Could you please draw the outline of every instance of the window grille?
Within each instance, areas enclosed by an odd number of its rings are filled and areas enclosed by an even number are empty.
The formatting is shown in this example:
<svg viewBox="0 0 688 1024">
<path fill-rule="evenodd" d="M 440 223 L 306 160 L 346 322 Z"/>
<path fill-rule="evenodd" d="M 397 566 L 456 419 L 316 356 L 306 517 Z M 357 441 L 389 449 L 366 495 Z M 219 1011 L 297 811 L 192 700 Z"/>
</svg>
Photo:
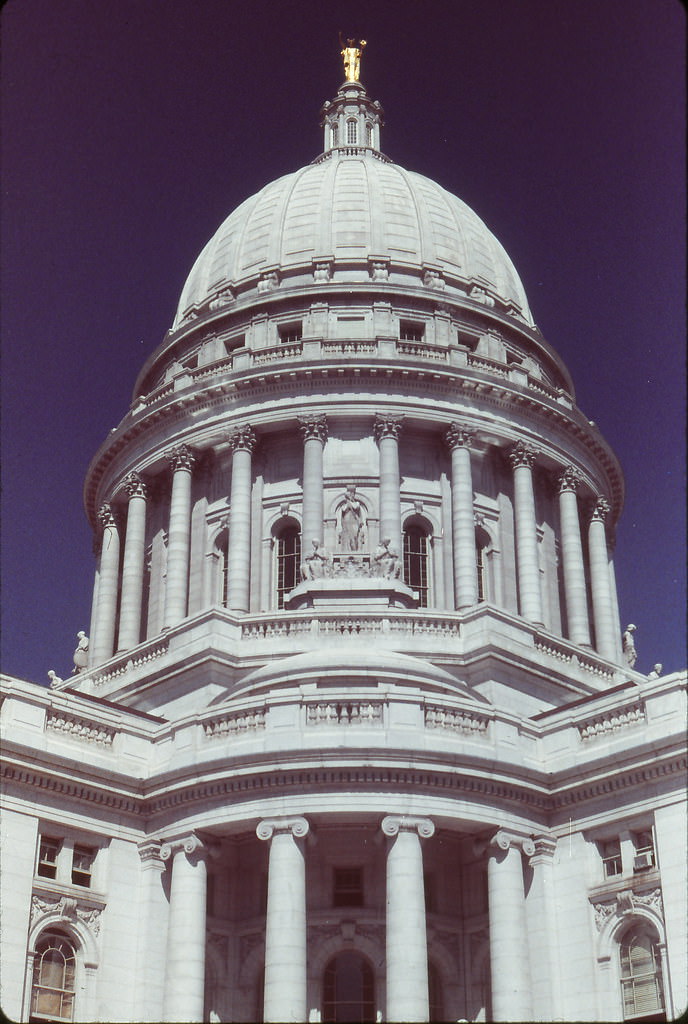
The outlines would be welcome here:
<svg viewBox="0 0 688 1024">
<path fill-rule="evenodd" d="M 57 868 L 57 859 L 61 844 L 59 839 L 41 836 L 40 841 L 38 862 L 36 873 L 40 876 L 55 879 Z"/>
<path fill-rule="evenodd" d="M 360 866 L 355 868 L 335 868 L 333 878 L 333 907 L 358 907 L 363 906 L 363 870 Z"/>
<path fill-rule="evenodd" d="M 339 1021 L 360 1022 L 375 1020 L 375 981 L 372 967 L 362 955 L 353 951 L 346 951 L 339 954 L 330 961 L 325 970 L 323 980 L 323 1004 L 322 1021 L 326 1024 Z"/>
<path fill-rule="evenodd" d="M 357 124 L 355 120 L 348 120 L 347 123 L 347 135 L 346 140 L 348 145 L 356 145 L 358 140 L 357 137 Z"/>
<path fill-rule="evenodd" d="M 404 530 L 403 545 L 403 557 L 404 579 L 405 583 L 419 594 L 419 607 L 428 607 L 429 586 L 428 577 L 428 537 L 426 531 L 419 525 L 410 525 Z"/>
<path fill-rule="evenodd" d="M 639 928 L 633 930 L 625 936 L 620 944 L 620 961 L 624 1020 L 642 1019 L 647 1020 L 649 1014 L 660 1014 L 664 1008 L 660 955 L 657 941 L 647 930 Z"/>
<path fill-rule="evenodd" d="M 291 324 L 281 325 L 278 329 L 279 339 L 281 344 L 296 343 L 302 339 L 302 322 L 296 322 Z"/>
<path fill-rule="evenodd" d="M 284 528 L 277 538 L 277 608 L 283 608 L 286 595 L 298 585 L 299 579 L 299 570 L 301 558 L 301 540 L 298 528 L 295 526 Z"/>
<path fill-rule="evenodd" d="M 400 341 L 419 343 L 424 340 L 424 325 L 420 323 L 402 320 L 400 323 Z"/>
<path fill-rule="evenodd" d="M 74 1018 L 74 1009 L 76 970 L 76 957 L 74 948 L 67 937 L 57 932 L 47 932 L 40 937 L 36 945 L 34 960 L 30 1017 L 30 1021 L 66 1021 L 71 1022 Z"/>
<path fill-rule="evenodd" d="M 85 887 L 90 887 L 92 879 L 92 870 L 96 851 L 92 848 L 84 846 L 75 845 L 73 852 L 71 878 L 72 884 L 79 885 Z"/>
</svg>

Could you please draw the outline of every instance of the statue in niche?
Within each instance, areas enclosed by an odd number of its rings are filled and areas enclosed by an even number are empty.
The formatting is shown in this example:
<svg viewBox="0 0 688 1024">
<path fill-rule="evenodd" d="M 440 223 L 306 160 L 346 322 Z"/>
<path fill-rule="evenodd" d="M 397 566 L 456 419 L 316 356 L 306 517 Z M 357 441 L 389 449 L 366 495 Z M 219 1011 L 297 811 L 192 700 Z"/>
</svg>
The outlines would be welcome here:
<svg viewBox="0 0 688 1024">
<path fill-rule="evenodd" d="M 633 634 L 637 627 L 632 623 L 628 624 L 623 634 L 623 639 L 622 644 L 624 657 L 629 667 L 633 668 L 637 659 L 637 653 Z"/>
<path fill-rule="evenodd" d="M 356 496 L 356 489 L 354 485 L 348 485 L 346 493 L 346 497 L 337 510 L 337 535 L 341 551 L 361 551 L 365 543 L 367 523 L 365 508 Z"/>
<path fill-rule="evenodd" d="M 303 580 L 311 580 L 328 577 L 332 574 L 332 556 L 321 541 L 316 539 L 312 540 L 313 550 L 301 563 L 301 572 Z"/>
<path fill-rule="evenodd" d="M 389 547 L 390 543 L 390 538 L 383 538 L 374 553 L 371 567 L 373 575 L 393 579 L 400 578 L 401 574 L 401 561 L 397 552 Z"/>
<path fill-rule="evenodd" d="M 89 639 L 84 631 L 77 632 L 77 646 L 73 655 L 74 668 L 72 674 L 77 674 L 82 672 L 87 668 L 88 662 Z"/>
</svg>

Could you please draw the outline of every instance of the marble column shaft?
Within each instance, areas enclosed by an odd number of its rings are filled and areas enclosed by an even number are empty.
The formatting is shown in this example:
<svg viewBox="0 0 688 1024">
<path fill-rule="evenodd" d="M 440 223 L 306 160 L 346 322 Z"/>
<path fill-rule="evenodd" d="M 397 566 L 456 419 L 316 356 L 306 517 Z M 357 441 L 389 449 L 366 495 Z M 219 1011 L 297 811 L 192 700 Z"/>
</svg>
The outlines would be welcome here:
<svg viewBox="0 0 688 1024">
<path fill-rule="evenodd" d="M 608 502 L 602 497 L 597 500 L 591 515 L 588 531 L 589 559 L 595 633 L 595 644 L 597 652 L 604 658 L 614 661 L 617 651 L 617 639 L 614 632 L 614 622 L 615 608 L 612 600 L 606 532 L 606 520 L 609 510 Z"/>
<path fill-rule="evenodd" d="M 172 866 L 163 1017 L 165 1022 L 202 1022 L 204 1018 L 205 964 L 206 936 L 206 894 L 207 886 L 206 849 L 201 841 L 193 834 L 178 842 L 162 844 L 160 854 L 164 861 L 172 857 Z"/>
<path fill-rule="evenodd" d="M 260 822 L 256 831 L 258 838 L 270 841 L 266 925 L 264 997 L 263 1021 L 268 1022 L 305 1022 L 307 1018 L 307 952 L 305 866 L 303 840 L 310 828 L 305 818 L 270 819 Z"/>
<path fill-rule="evenodd" d="M 510 456 L 514 479 L 515 529 L 520 614 L 533 623 L 543 625 L 543 618 L 536 517 L 532 473 L 532 466 L 536 455 L 535 450 L 520 440 L 511 451 Z"/>
<path fill-rule="evenodd" d="M 492 1020 L 497 1021 L 526 1021 L 532 1019 L 531 975 L 530 969 L 521 850 L 529 856 L 536 852 L 532 840 L 517 838 L 501 830 L 493 838 L 488 846 L 488 895 L 490 958 L 492 991 Z"/>
<path fill-rule="evenodd" d="M 298 418 L 304 442 L 303 464 L 302 533 L 302 550 L 306 552 L 310 551 L 311 542 L 316 539 L 321 545 L 324 540 L 323 532 L 324 514 L 323 465 L 324 446 L 327 439 L 327 422 L 325 416 L 312 415 Z"/>
<path fill-rule="evenodd" d="M 390 538 L 390 548 L 403 558 L 401 527 L 400 475 L 399 462 L 398 438 L 401 430 L 403 417 L 385 414 L 377 414 L 375 424 L 375 436 L 379 447 L 380 469 L 379 497 L 380 513 L 380 540 Z"/>
<path fill-rule="evenodd" d="M 526 900 L 526 913 L 531 965 L 532 998 L 533 1020 L 547 1022 L 560 1018 L 560 986 L 557 938 L 556 905 L 553 875 L 553 863 L 557 840 L 541 834 L 533 839 L 534 853 L 529 859 L 532 876 Z"/>
<path fill-rule="evenodd" d="M 461 609 L 476 605 L 478 598 L 473 486 L 472 482 L 470 444 L 475 436 L 456 423 L 452 423 L 447 432 L 446 436 L 451 452 L 452 531 L 455 607 Z"/>
<path fill-rule="evenodd" d="M 164 623 L 166 627 L 174 626 L 187 615 L 191 511 L 191 494 L 192 472 L 195 461 L 195 457 L 188 447 L 182 445 L 167 453 L 173 472 L 170 508 L 167 558 Z"/>
<path fill-rule="evenodd" d="M 115 631 L 119 582 L 120 540 L 118 527 L 110 505 L 105 503 L 99 511 L 99 519 L 103 529 L 101 547 L 95 632 L 95 642 L 91 641 L 93 652 L 93 664 L 97 665 L 110 658 L 114 654 Z"/>
<path fill-rule="evenodd" d="M 569 466 L 559 478 L 559 504 L 564 586 L 569 639 L 574 643 L 589 646 L 590 642 L 587 593 L 577 495 L 576 494 L 580 479 L 573 469 Z"/>
<path fill-rule="evenodd" d="M 228 562 L 227 606 L 230 611 L 248 612 L 250 595 L 251 533 L 252 454 L 256 441 L 255 435 L 249 424 L 236 429 L 230 436 L 229 440 L 232 450 L 232 470 L 230 500 Z"/>
<path fill-rule="evenodd" d="M 140 642 L 145 555 L 147 488 L 139 474 L 131 473 L 125 481 L 125 489 L 129 497 L 123 561 L 118 644 L 117 651 L 126 651 Z"/>
<path fill-rule="evenodd" d="M 434 833 L 434 824 L 429 819 L 400 816 L 386 816 L 382 823 L 382 830 L 391 840 L 387 855 L 386 878 L 386 978 L 387 1003 L 385 1019 L 392 1022 L 404 1021 L 421 1022 L 429 1020 L 429 1006 L 426 919 L 423 864 L 421 838 L 430 838 Z"/>
</svg>

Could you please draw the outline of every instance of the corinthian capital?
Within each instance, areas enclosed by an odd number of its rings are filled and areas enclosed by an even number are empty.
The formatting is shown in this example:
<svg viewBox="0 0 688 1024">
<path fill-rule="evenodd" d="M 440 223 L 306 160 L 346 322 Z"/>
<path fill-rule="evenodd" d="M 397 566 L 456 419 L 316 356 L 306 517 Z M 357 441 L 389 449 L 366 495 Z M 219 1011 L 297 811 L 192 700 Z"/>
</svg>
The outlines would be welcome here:
<svg viewBox="0 0 688 1024">
<path fill-rule="evenodd" d="M 148 493 L 148 489 L 146 484 L 140 475 L 135 472 L 131 472 L 125 479 L 123 483 L 124 489 L 129 498 L 138 497 L 147 498 Z"/>
<path fill-rule="evenodd" d="M 571 466 L 567 466 L 563 471 L 558 478 L 559 493 L 570 491 L 576 492 L 580 484 L 581 479 L 579 473 Z"/>
<path fill-rule="evenodd" d="M 590 517 L 592 521 L 600 521 L 605 523 L 610 510 L 610 504 L 604 496 L 598 496 L 591 509 Z"/>
<path fill-rule="evenodd" d="M 450 450 L 460 447 L 469 448 L 475 437 L 475 432 L 470 431 L 455 420 L 450 425 L 446 432 L 446 441 Z"/>
<path fill-rule="evenodd" d="M 532 468 L 537 455 L 537 450 L 520 439 L 510 451 L 508 456 L 513 469 L 519 468 L 524 466 L 528 468 Z"/>
<path fill-rule="evenodd" d="M 240 450 L 252 452 L 256 444 L 256 436 L 252 428 L 248 423 L 235 428 L 230 434 L 228 439 L 232 453 Z"/>
<path fill-rule="evenodd" d="M 259 839 L 264 840 L 270 840 L 275 833 L 290 833 L 296 838 L 303 838 L 309 833 L 309 823 L 304 817 L 298 816 L 296 817 L 291 817 L 267 819 L 262 820 L 258 825 L 256 829 L 256 834 Z"/>
<path fill-rule="evenodd" d="M 100 525 L 103 529 L 110 527 L 114 527 L 117 525 L 112 507 L 109 503 L 104 503 L 99 509 L 97 514 Z"/>
<path fill-rule="evenodd" d="M 391 837 L 398 835 L 400 831 L 413 831 L 417 832 L 420 838 L 429 838 L 434 834 L 435 828 L 434 824 L 429 818 L 401 815 L 388 815 L 383 820 L 381 826 L 383 832 L 386 836 Z"/>
<path fill-rule="evenodd" d="M 196 461 L 196 456 L 188 446 L 184 445 L 180 445 L 170 450 L 166 453 L 166 457 L 170 464 L 173 471 L 182 470 L 191 471 Z"/>
<path fill-rule="evenodd" d="M 297 418 L 304 442 L 313 439 L 318 439 L 323 445 L 327 440 L 328 435 L 327 420 L 326 415 L 305 415 Z"/>
<path fill-rule="evenodd" d="M 391 437 L 397 440 L 402 427 L 403 420 L 403 416 L 391 414 L 376 414 L 374 427 L 375 439 L 379 445 L 380 439 Z"/>
</svg>

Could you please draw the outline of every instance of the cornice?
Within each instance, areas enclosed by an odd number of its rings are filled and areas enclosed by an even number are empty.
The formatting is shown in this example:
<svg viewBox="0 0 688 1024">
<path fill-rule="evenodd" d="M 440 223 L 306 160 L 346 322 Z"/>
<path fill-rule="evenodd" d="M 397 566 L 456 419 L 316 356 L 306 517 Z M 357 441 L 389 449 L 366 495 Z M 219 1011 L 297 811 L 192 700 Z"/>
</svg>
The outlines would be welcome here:
<svg viewBox="0 0 688 1024">
<path fill-rule="evenodd" d="M 149 457 L 159 458 L 173 435 L 176 443 L 195 443 L 199 428 L 198 413 L 235 407 L 243 412 L 248 398 L 259 402 L 270 396 L 288 396 L 292 401 L 273 410 L 263 409 L 252 418 L 254 425 L 277 423 L 294 410 L 294 398 L 304 398 L 319 390 L 323 382 L 339 385 L 338 398 L 361 405 L 360 391 L 363 380 L 370 381 L 375 393 L 387 390 L 411 422 L 419 417 L 417 407 L 404 398 L 412 381 L 421 399 L 429 389 L 434 397 L 457 402 L 457 383 L 461 393 L 471 397 L 471 411 L 490 408 L 510 414 L 517 408 L 520 417 L 541 428 L 544 421 L 549 433 L 554 427 L 566 440 L 566 459 L 571 462 L 571 442 L 602 468 L 607 487 L 597 482 L 597 489 L 608 491 L 613 505 L 612 522 L 618 518 L 623 501 L 623 480 L 619 464 L 610 447 L 576 407 L 568 409 L 547 396 L 470 368 L 408 363 L 388 364 L 382 361 L 354 366 L 333 360 L 326 365 L 319 360 L 313 363 L 281 364 L 237 372 L 221 381 L 209 374 L 198 389 L 171 393 L 136 415 L 129 414 L 97 452 L 88 469 L 84 494 L 87 515 L 94 525 L 100 487 L 110 468 L 131 443 L 148 435 Z M 146 471 L 138 461 L 123 464 L 117 475 L 123 480 L 131 472 Z M 157 444 L 150 435 L 164 424 L 167 429 Z M 344 387 L 357 388 L 358 396 L 341 395 Z M 456 417 L 456 409 L 451 418 L 437 418 L 438 429 Z M 515 428 L 504 443 L 520 440 Z M 337 410 L 328 394 L 328 411 Z M 191 407 L 196 415 L 195 422 L 188 422 Z M 552 448 L 551 442 L 541 442 L 544 449 Z M 188 427 L 178 435 L 178 426 Z M 394 382 L 404 385 L 401 393 Z"/>
</svg>

